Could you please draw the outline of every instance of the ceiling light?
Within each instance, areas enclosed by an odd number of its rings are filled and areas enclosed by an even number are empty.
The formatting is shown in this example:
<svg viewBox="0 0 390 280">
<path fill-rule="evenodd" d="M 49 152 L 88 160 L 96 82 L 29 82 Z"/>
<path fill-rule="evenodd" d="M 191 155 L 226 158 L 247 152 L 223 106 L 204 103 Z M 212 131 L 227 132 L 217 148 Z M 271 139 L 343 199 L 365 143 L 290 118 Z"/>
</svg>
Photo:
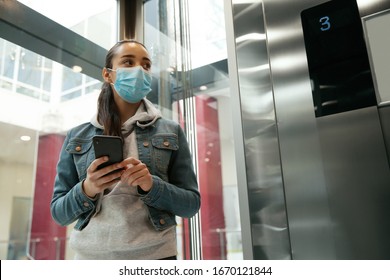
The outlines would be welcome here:
<svg viewBox="0 0 390 280">
<path fill-rule="evenodd" d="M 74 65 L 72 68 L 73 72 L 80 73 L 82 71 L 82 67 L 77 65 Z"/>
<path fill-rule="evenodd" d="M 31 140 L 31 137 L 27 135 L 22 136 L 20 138 L 21 140 L 26 142 Z"/>
</svg>

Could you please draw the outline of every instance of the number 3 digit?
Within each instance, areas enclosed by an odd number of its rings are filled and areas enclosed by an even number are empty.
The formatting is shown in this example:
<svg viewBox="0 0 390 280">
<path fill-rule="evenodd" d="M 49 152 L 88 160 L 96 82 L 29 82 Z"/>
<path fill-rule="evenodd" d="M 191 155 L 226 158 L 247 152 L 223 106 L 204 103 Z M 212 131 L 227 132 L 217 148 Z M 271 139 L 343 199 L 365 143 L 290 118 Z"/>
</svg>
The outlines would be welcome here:
<svg viewBox="0 0 390 280">
<path fill-rule="evenodd" d="M 329 21 L 329 17 L 327 16 L 320 18 L 319 22 L 320 22 L 322 26 L 321 29 L 320 27 L 321 31 L 326 31 L 330 29 L 331 25 Z"/>
</svg>

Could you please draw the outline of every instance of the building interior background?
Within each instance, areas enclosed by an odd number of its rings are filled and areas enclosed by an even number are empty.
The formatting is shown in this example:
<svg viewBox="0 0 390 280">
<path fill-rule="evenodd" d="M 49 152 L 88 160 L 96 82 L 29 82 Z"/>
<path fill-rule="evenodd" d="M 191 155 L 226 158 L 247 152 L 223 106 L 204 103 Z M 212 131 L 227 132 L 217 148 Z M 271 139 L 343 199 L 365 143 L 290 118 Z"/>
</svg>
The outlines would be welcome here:
<svg viewBox="0 0 390 280">
<path fill-rule="evenodd" d="M 96 112 L 96 104 L 102 83 L 101 72 L 107 50 L 122 38 L 135 38 L 144 43 L 152 57 L 152 92 L 147 96 L 161 111 L 164 117 L 180 122 L 187 136 L 198 178 L 202 202 L 201 211 L 191 219 L 177 218 L 178 259 L 231 260 L 258 259 L 389 259 L 390 199 L 390 83 L 388 78 L 390 59 L 387 51 L 390 47 L 387 27 L 390 23 L 390 0 L 99 0 L 65 1 L 39 0 L 0 0 L 0 210 L 2 214 L 0 229 L 0 259 L 73 259 L 73 253 L 67 241 L 73 226 L 61 227 L 55 224 L 50 215 L 50 203 L 58 155 L 67 131 L 74 126 L 89 121 Z M 357 43 L 348 39 L 358 28 L 363 28 Z M 356 53 L 350 52 L 351 42 L 358 47 Z M 317 66 L 322 63 L 332 65 L 324 70 Z M 327 56 L 315 56 L 320 48 Z M 357 17 L 347 17 L 357 11 Z"/>
<path fill-rule="evenodd" d="M 1 144 L 3 148 L 0 152 L 0 180 L 2 220 L 0 231 L 0 259 L 72 259 L 71 249 L 66 246 L 67 233 L 74 225 L 69 226 L 65 232 L 54 232 L 50 228 L 55 227 L 49 217 L 47 201 L 52 190 L 52 177 L 43 175 L 54 171 L 46 169 L 56 163 L 57 153 L 66 131 L 77 124 L 89 121 L 96 111 L 96 103 L 101 85 L 101 79 L 84 74 L 79 66 L 70 67 L 30 50 L 28 43 L 21 46 L 0 37 L 0 118 Z M 159 106 L 165 116 L 179 121 L 180 117 L 197 119 L 199 126 L 190 128 L 188 137 L 193 138 L 193 142 L 203 142 L 203 150 L 198 149 L 197 159 L 205 166 L 214 165 L 212 169 L 203 168 L 203 172 L 214 172 L 213 177 L 208 174 L 213 181 L 203 183 L 205 192 L 211 191 L 210 195 L 215 201 L 203 202 L 211 208 L 203 210 L 211 217 L 205 218 L 204 228 L 208 231 L 209 241 L 204 237 L 204 244 L 210 243 L 209 259 L 242 259 L 242 254 L 235 171 L 230 112 L 223 2 L 217 0 L 209 1 L 188 1 L 186 9 L 187 33 L 191 33 L 184 59 L 176 24 L 184 19 L 177 1 L 148 1 L 145 5 L 145 35 L 144 42 L 152 56 L 155 87 L 148 97 Z M 109 49 L 118 39 L 118 0 L 57 1 L 22 0 L 18 1 L 46 18 L 48 24 L 59 24 L 70 31 L 76 33 L 104 49 Z M 183 86 L 180 77 L 184 65 L 193 69 L 191 94 L 198 96 L 187 106 L 175 96 L 180 94 Z M 179 258 L 184 258 L 189 245 L 179 244 Z M 195 116 L 193 110 L 196 105 L 204 111 Z M 179 221 L 178 235 L 183 235 L 183 222 Z M 160 97 L 169 95 L 170 101 Z M 179 241 L 185 243 L 184 236 Z M 162 8 L 164 13 L 158 13 Z M 213 184 L 213 188 L 206 185 Z"/>
</svg>

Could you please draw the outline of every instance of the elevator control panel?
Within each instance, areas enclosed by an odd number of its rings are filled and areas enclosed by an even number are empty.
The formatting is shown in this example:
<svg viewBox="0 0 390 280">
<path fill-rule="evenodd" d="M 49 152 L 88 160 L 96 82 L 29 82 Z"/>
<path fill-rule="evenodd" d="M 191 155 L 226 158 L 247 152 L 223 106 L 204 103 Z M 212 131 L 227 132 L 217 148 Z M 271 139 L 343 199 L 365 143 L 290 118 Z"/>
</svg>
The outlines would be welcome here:
<svg viewBox="0 0 390 280">
<path fill-rule="evenodd" d="M 315 116 L 320 117 L 377 105 L 376 98 L 363 31 L 362 24 L 356 0 L 333 0 L 310 8 L 301 12 L 301 18 L 311 83 Z"/>
</svg>

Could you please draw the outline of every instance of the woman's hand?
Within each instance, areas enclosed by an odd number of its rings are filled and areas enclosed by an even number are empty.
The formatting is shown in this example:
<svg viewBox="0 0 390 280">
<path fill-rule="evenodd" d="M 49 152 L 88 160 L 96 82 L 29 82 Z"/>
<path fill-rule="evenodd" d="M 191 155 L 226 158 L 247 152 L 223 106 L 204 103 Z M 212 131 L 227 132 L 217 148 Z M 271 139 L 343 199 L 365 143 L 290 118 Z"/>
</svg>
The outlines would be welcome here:
<svg viewBox="0 0 390 280">
<path fill-rule="evenodd" d="M 87 171 L 87 175 L 85 180 L 82 185 L 84 193 L 89 197 L 93 198 L 99 193 L 103 191 L 107 188 L 114 182 L 119 180 L 123 171 L 123 170 L 119 169 L 116 164 L 110 165 L 98 170 L 98 166 L 107 161 L 109 157 L 105 156 L 94 160 L 88 168 Z"/>
<path fill-rule="evenodd" d="M 133 158 L 134 157 L 129 157 L 123 161 L 119 164 L 117 164 L 117 168 L 123 168 L 124 170 L 121 177 L 121 181 L 129 185 L 134 187 L 139 186 L 143 191 L 147 192 L 151 189 L 153 182 L 152 176 L 149 171 L 146 165 L 137 159 Z"/>
</svg>

